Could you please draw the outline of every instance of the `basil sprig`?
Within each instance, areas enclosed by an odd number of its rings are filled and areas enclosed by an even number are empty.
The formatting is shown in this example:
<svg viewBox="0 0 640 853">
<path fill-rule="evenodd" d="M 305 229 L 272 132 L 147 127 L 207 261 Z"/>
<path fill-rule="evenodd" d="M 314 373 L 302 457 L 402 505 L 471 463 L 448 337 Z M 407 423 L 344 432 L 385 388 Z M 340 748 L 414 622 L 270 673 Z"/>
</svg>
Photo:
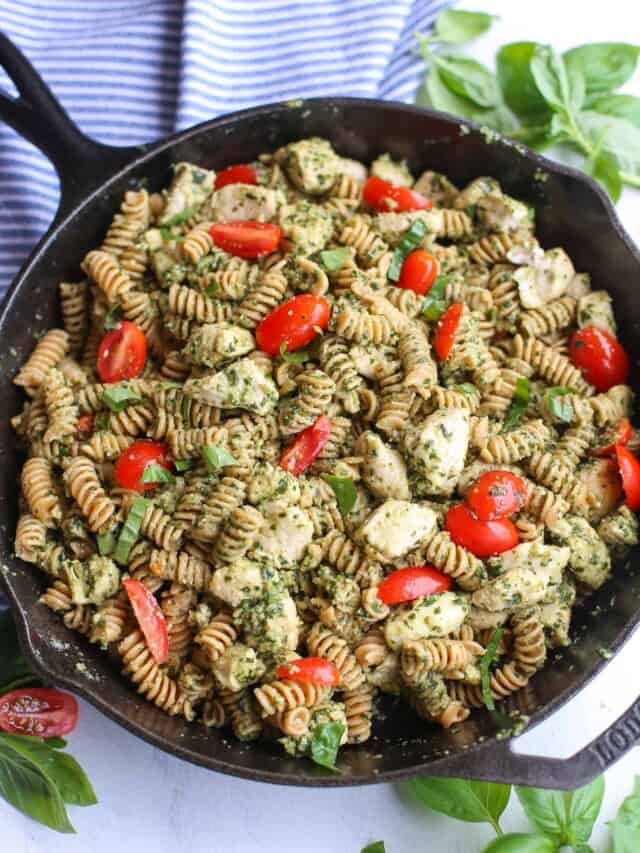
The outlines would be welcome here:
<svg viewBox="0 0 640 853">
<path fill-rule="evenodd" d="M 502 428 L 502 433 L 512 430 L 519 424 L 527 409 L 529 403 L 530 393 L 530 383 L 528 378 L 524 377 L 520 377 L 517 381 L 514 395 L 510 406 L 506 413 Z"/>
<path fill-rule="evenodd" d="M 123 411 L 127 406 L 141 402 L 142 398 L 131 386 L 127 381 L 111 384 L 104 388 L 102 396 L 102 403 L 112 411 L 117 413 Z"/>
<path fill-rule="evenodd" d="M 406 256 L 412 251 L 419 247 L 423 239 L 427 232 L 427 227 L 423 219 L 416 219 L 405 233 L 394 251 L 391 263 L 388 272 L 388 278 L 392 281 L 398 281 L 400 277 L 401 269 Z"/>
<path fill-rule="evenodd" d="M 343 724 L 338 722 L 331 722 L 318 724 L 313 731 L 311 743 L 311 758 L 317 764 L 339 774 L 340 770 L 335 764 L 340 744 L 345 728 Z"/>
<path fill-rule="evenodd" d="M 490 642 L 488 643 L 480 661 L 481 680 L 483 698 L 486 706 L 489 710 L 495 710 L 495 704 L 492 692 L 490 686 L 490 667 L 497 656 L 497 650 L 503 634 L 503 628 L 497 627 L 493 633 Z"/>
<path fill-rule="evenodd" d="M 352 479 L 348 477 L 343 477 L 327 474 L 324 478 L 331 487 L 335 493 L 341 515 L 345 516 L 349 514 L 355 505 L 357 498 L 357 493 L 355 485 Z"/>
</svg>

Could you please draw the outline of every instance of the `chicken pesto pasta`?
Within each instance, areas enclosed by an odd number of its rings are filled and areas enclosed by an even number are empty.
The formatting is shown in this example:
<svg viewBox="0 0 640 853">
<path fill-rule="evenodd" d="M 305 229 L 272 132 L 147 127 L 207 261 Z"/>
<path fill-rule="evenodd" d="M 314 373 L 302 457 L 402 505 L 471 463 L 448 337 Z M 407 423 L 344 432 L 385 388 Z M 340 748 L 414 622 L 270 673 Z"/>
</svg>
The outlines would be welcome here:
<svg viewBox="0 0 640 853">
<path fill-rule="evenodd" d="M 417 175 L 385 153 L 368 166 L 340 156 L 326 140 L 311 137 L 216 173 L 197 164 L 179 162 L 163 192 L 127 191 L 102 243 L 85 256 L 78 281 L 60 283 L 62 327 L 46 332 L 14 380 L 29 397 L 12 423 L 26 450 L 15 552 L 49 576 L 40 601 L 91 642 L 117 652 L 134 689 L 166 712 L 216 728 L 229 726 L 239 739 L 275 738 L 294 756 L 312 756 L 317 733 L 332 730 L 337 745 L 362 743 L 370 737 L 381 693 L 401 697 L 428 724 L 451 726 L 525 686 L 554 648 L 569 644 L 573 604 L 606 582 L 615 553 L 638 542 L 640 476 L 626 353 L 618 342 L 611 297 L 575 268 L 563 248 L 539 246 L 532 210 L 485 176 L 461 188 L 431 169 Z"/>
</svg>

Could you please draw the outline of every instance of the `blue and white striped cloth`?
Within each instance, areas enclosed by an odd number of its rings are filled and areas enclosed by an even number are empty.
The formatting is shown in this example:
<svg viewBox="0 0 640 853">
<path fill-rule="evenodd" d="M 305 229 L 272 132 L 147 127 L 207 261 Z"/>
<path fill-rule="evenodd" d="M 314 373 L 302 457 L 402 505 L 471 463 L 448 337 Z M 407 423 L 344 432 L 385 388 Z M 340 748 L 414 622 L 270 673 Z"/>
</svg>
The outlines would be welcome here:
<svg viewBox="0 0 640 853">
<path fill-rule="evenodd" d="M 83 131 L 104 143 L 128 145 L 149 141 L 232 110 L 283 99 L 328 95 L 379 97 L 412 101 L 424 66 L 414 52 L 414 31 L 428 29 L 445 0 L 222 0 L 5 0 L 0 5 L 0 27 L 27 55 Z M 4 125 L 0 125 L 0 295 L 4 292 L 29 251 L 52 219 L 58 200 L 58 177 L 42 154 Z M 0 70 L 0 87 L 6 83 Z"/>
</svg>

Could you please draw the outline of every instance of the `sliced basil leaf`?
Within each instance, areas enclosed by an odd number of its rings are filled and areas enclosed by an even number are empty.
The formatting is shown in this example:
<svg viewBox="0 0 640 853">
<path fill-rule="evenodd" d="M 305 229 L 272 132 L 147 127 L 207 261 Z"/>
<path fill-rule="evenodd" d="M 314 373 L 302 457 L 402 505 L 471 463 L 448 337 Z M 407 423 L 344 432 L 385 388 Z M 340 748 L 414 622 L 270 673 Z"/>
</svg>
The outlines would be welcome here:
<svg viewBox="0 0 640 853">
<path fill-rule="evenodd" d="M 288 352 L 287 347 L 287 342 L 283 341 L 279 349 L 279 354 L 286 362 L 294 364 L 298 363 L 302 363 L 310 359 L 310 354 L 304 350 L 297 350 L 292 352 Z"/>
<path fill-rule="evenodd" d="M 514 429 L 520 422 L 525 413 L 528 406 L 530 395 L 530 383 L 528 378 L 524 377 L 520 377 L 517 381 L 514 396 L 511 404 L 505 416 L 501 431 L 503 433 Z"/>
<path fill-rule="evenodd" d="M 341 740 L 345 730 L 344 725 L 338 722 L 332 722 L 330 723 L 322 723 L 316 726 L 313 732 L 311 743 L 311 758 L 317 764 L 339 774 L 340 770 L 335 764 Z"/>
<path fill-rule="evenodd" d="M 480 661 L 480 667 L 482 679 L 482 692 L 486 707 L 490 710 L 495 710 L 495 705 L 490 686 L 490 673 L 489 671 L 491 663 L 496 659 L 498 646 L 504 632 L 502 627 L 497 627 L 494 631 L 490 641 L 487 645 Z"/>
<path fill-rule="evenodd" d="M 135 403 L 139 403 L 143 400 L 138 393 L 133 389 L 128 382 L 125 381 L 108 385 L 103 392 L 102 397 L 102 403 L 112 411 L 117 413 L 122 411 L 128 406 Z"/>
<path fill-rule="evenodd" d="M 188 207 L 171 217 L 163 223 L 164 228 L 180 224 L 193 217 L 197 211 L 197 208 L 193 207 Z"/>
<path fill-rule="evenodd" d="M 530 68 L 530 62 L 534 52 L 538 45 L 534 42 L 514 42 L 501 47 L 496 58 L 497 77 L 506 103 L 515 114 L 528 123 L 539 125 L 547 123 L 551 116 L 551 111 L 547 103 L 538 90 Z"/>
<path fill-rule="evenodd" d="M 161 465 L 155 463 L 151 463 L 144 468 L 141 479 L 141 484 L 160 483 L 173 483 L 175 478 L 171 471 Z"/>
<path fill-rule="evenodd" d="M 175 469 L 179 472 L 183 472 L 188 470 L 192 468 L 194 464 L 194 460 L 190 459 L 178 459 L 173 462 Z"/>
<path fill-rule="evenodd" d="M 433 40 L 442 41 L 453 44 L 460 44 L 474 39 L 489 29 L 496 16 L 483 12 L 465 11 L 448 8 L 441 11 L 435 19 L 433 33 Z"/>
<path fill-rule="evenodd" d="M 545 398 L 545 405 L 550 414 L 562 421 L 569 423 L 573 420 L 574 414 L 573 406 L 570 400 L 563 399 L 567 395 L 573 393 L 575 389 L 564 386 L 554 386 L 546 391 Z"/>
<path fill-rule="evenodd" d="M 609 824 L 613 841 L 613 853 L 636 853 L 640 848 L 640 776 L 636 776 L 632 793 L 625 799 L 619 808 L 615 818 Z"/>
<path fill-rule="evenodd" d="M 603 42 L 582 45 L 569 50 L 564 53 L 565 62 L 570 69 L 575 69 L 583 76 L 587 94 L 606 93 L 618 88 L 628 81 L 634 74 L 640 53 L 640 48 L 634 45 L 623 43 L 609 43 Z"/>
<path fill-rule="evenodd" d="M 435 323 L 446 309 L 449 303 L 444 297 L 445 288 L 451 279 L 451 275 L 440 275 L 436 279 L 426 295 L 422 305 L 422 312 L 424 317 L 431 323 Z"/>
<path fill-rule="evenodd" d="M 149 505 L 149 501 L 141 497 L 137 497 L 133 500 L 131 508 L 120 531 L 113 558 L 116 562 L 122 565 L 126 565 L 128 561 L 130 551 L 138 538 L 142 520 Z"/>
<path fill-rule="evenodd" d="M 421 219 L 417 219 L 412 224 L 394 251 L 391 263 L 388 272 L 388 278 L 393 281 L 399 281 L 401 269 L 406 256 L 420 245 L 427 232 L 426 223 Z"/>
<path fill-rule="evenodd" d="M 214 472 L 225 466 L 230 465 L 237 464 L 235 457 L 225 448 L 215 445 L 208 445 L 202 449 L 202 455 L 209 471 Z"/>
<path fill-rule="evenodd" d="M 110 308 L 105 316 L 103 323 L 103 327 L 106 332 L 117 327 L 121 321 L 122 315 L 122 310 L 120 304 L 116 303 Z"/>
<path fill-rule="evenodd" d="M 503 784 L 455 779 L 424 777 L 418 777 L 404 784 L 411 795 L 428 808 L 447 815 L 458 820 L 475 823 L 489 823 L 499 832 L 499 819 L 506 807 L 510 798 L 511 786 Z"/>
<path fill-rule="evenodd" d="M 327 474 L 324 478 L 333 490 L 336 496 L 340 512 L 342 516 L 348 515 L 354 507 L 357 499 L 357 493 L 356 488 L 352 479 L 347 477 L 341 477 Z"/>
<path fill-rule="evenodd" d="M 336 272 L 350 256 L 351 254 L 349 247 L 340 247 L 334 249 L 324 250 L 319 253 L 320 260 L 325 269 L 329 272 Z"/>
<path fill-rule="evenodd" d="M 116 546 L 116 537 L 114 531 L 108 531 L 107 533 L 101 534 L 97 534 L 96 538 L 100 555 L 107 556 L 111 554 Z"/>
</svg>

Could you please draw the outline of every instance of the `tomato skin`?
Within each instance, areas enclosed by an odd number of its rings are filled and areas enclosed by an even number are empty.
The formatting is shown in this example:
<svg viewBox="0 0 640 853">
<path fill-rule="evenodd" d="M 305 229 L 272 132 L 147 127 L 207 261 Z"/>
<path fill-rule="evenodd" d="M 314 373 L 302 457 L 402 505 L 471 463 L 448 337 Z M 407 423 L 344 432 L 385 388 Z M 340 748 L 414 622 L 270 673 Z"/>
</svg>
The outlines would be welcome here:
<svg viewBox="0 0 640 853">
<path fill-rule="evenodd" d="M 317 336 L 316 328 L 325 329 L 329 321 L 331 309 L 329 304 L 323 297 L 308 293 L 295 296 L 278 306 L 266 316 L 258 325 L 255 332 L 256 340 L 261 349 L 271 355 L 276 355 L 280 352 L 282 345 L 286 344 L 286 351 L 290 352 L 300 348 Z"/>
<path fill-rule="evenodd" d="M 493 470 L 485 473 L 474 483 L 467 493 L 466 502 L 479 521 L 490 521 L 508 516 L 516 512 L 524 505 L 527 491 L 526 486 L 522 478 L 509 471 L 501 470 Z"/>
<path fill-rule="evenodd" d="M 325 415 L 320 415 L 312 425 L 298 434 L 284 451 L 279 462 L 279 466 L 293 475 L 297 476 L 307 469 L 318 455 L 330 437 L 331 431 L 331 419 Z"/>
<path fill-rule="evenodd" d="M 157 664 L 161 665 L 167 662 L 169 655 L 169 644 L 168 631 L 164 614 L 154 596 L 141 581 L 129 577 L 122 581 L 133 610 L 150 652 Z"/>
<path fill-rule="evenodd" d="M 85 413 L 78 418 L 77 425 L 77 433 L 79 438 L 87 438 L 93 433 L 95 422 L 95 413 Z"/>
<path fill-rule="evenodd" d="M 616 457 L 626 501 L 628 508 L 634 511 L 640 510 L 640 462 L 635 455 L 628 448 L 618 445 L 615 449 Z"/>
<path fill-rule="evenodd" d="M 397 186 L 390 182 L 376 176 L 371 176 L 366 181 L 363 188 L 363 197 L 366 202 L 373 207 L 383 211 L 394 211 L 399 212 L 432 208 L 432 203 L 429 199 L 417 192 L 407 187 Z"/>
<path fill-rule="evenodd" d="M 297 659 L 278 666 L 276 670 L 276 677 L 283 679 L 335 686 L 340 684 L 340 673 L 336 666 L 325 658 L 317 657 L 306 657 Z"/>
<path fill-rule="evenodd" d="M 258 183 L 256 168 L 249 164 L 238 164 L 227 167 L 216 174 L 215 185 L 216 190 L 230 184 L 241 183 L 254 185 Z"/>
<path fill-rule="evenodd" d="M 420 295 L 425 295 L 430 289 L 438 274 L 438 262 L 430 253 L 422 249 L 416 249 L 408 254 L 403 263 L 397 286 L 403 289 L 409 289 Z"/>
<path fill-rule="evenodd" d="M 434 339 L 434 348 L 439 359 L 443 361 L 447 358 L 453 346 L 457 329 L 459 324 L 464 305 L 458 302 L 454 302 L 445 310 L 437 324 Z"/>
<path fill-rule="evenodd" d="M 215 223 L 210 229 L 210 234 L 216 246 L 231 254 L 245 258 L 256 258 L 274 251 L 279 245 L 282 235 L 280 227 L 273 223 L 267 223 L 249 220 L 224 223 Z"/>
<path fill-rule="evenodd" d="M 451 586 L 451 578 L 442 572 L 428 565 L 397 569 L 387 576 L 380 584 L 378 588 L 378 598 L 386 604 L 395 604 L 412 601 L 418 598 L 449 590 Z"/>
<path fill-rule="evenodd" d="M 157 442 L 145 440 L 135 441 L 135 442 L 122 452 L 115 463 L 114 474 L 116 482 L 124 488 L 141 492 L 147 491 L 156 488 L 159 483 L 142 483 L 141 478 L 146 467 L 150 464 L 158 464 L 170 471 L 172 466 L 168 456 L 168 451 L 164 444 Z"/>
<path fill-rule="evenodd" d="M 450 508 L 446 517 L 446 528 L 455 544 L 465 547 L 481 560 L 511 549 L 519 544 L 519 538 L 517 528 L 509 519 L 503 518 L 490 521 L 481 521 L 475 517 L 470 508 L 465 504 L 461 503 Z"/>
<path fill-rule="evenodd" d="M 123 319 L 117 326 L 106 334 L 100 343 L 97 360 L 97 371 L 102 381 L 107 384 L 137 377 L 144 367 L 147 355 L 147 342 L 143 331 L 137 324 Z"/>
<path fill-rule="evenodd" d="M 612 436 L 612 440 L 606 444 L 595 448 L 591 451 L 594 456 L 601 457 L 606 457 L 614 455 L 617 446 L 626 446 L 632 435 L 632 427 L 629 419 L 623 417 L 614 425 L 612 429 L 606 432 Z"/>
<path fill-rule="evenodd" d="M 72 695 L 55 689 L 23 687 L 8 693 L 0 697 L 0 729 L 10 733 L 46 737 L 63 737 L 75 729 L 78 718 L 78 703 Z"/>
<path fill-rule="evenodd" d="M 625 384 L 628 376 L 629 368 L 629 360 L 626 352 L 620 343 L 609 333 L 601 329 L 586 326 L 574 333 L 570 342 L 570 358 L 573 364 L 581 370 L 586 380 L 600 392 L 605 392 L 615 385 Z"/>
</svg>

